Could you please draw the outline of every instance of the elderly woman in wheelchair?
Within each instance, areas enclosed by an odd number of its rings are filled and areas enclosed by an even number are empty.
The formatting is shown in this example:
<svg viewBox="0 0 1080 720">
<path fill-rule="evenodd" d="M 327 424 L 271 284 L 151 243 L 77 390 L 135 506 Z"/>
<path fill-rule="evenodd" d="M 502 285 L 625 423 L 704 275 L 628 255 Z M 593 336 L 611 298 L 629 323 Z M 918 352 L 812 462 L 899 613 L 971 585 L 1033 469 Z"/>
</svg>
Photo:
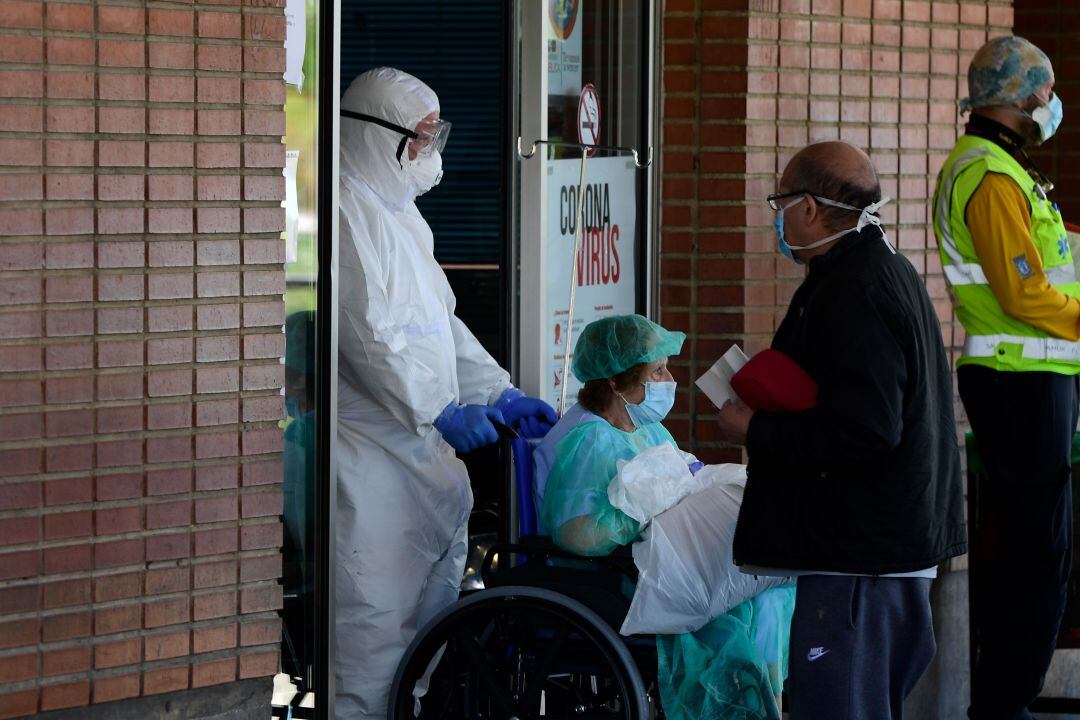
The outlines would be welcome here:
<svg viewBox="0 0 1080 720">
<path fill-rule="evenodd" d="M 592 323 L 583 330 L 575 349 L 573 372 L 584 384 L 577 399 L 582 411 L 571 428 L 561 428 L 544 490 L 541 514 L 542 527 L 560 548 L 585 556 L 605 556 L 639 538 L 642 524 L 612 505 L 607 488 L 618 472 L 619 461 L 629 461 L 646 450 L 665 443 L 676 446 L 673 438 L 661 422 L 674 405 L 676 383 L 667 367 L 668 357 L 678 355 L 686 335 L 669 331 L 643 317 L 632 315 L 607 318 Z M 794 596 L 792 587 L 771 588 L 714 619 L 693 633 L 657 636 L 658 684 L 663 708 L 668 718 L 779 718 L 778 698 L 786 671 L 787 641 Z M 691 455 L 691 474 L 702 467 Z"/>
<path fill-rule="evenodd" d="M 778 697 L 787 669 L 787 648 L 794 587 L 772 587 L 730 608 L 732 581 L 697 582 L 707 605 L 721 599 L 722 610 L 693 612 L 692 632 L 651 635 L 656 630 L 626 629 L 637 598 L 662 575 L 639 576 L 628 546 L 647 547 L 665 513 L 655 517 L 643 538 L 642 523 L 617 509 L 608 498 L 608 487 L 619 472 L 619 464 L 666 445 L 676 452 L 674 439 L 660 422 L 673 406 L 675 386 L 666 360 L 680 351 L 685 337 L 636 315 L 601 319 L 584 328 L 575 347 L 574 372 L 585 384 L 575 405 L 532 453 L 525 439 L 500 444 L 505 472 L 499 540 L 486 554 L 481 571 L 485 589 L 466 596 L 431 620 L 406 651 L 392 688 L 389 718 L 601 718 L 691 720 L 780 720 Z M 717 519 L 701 494 L 680 504 L 670 512 L 693 509 L 700 524 L 685 523 L 682 530 L 696 542 L 697 557 L 733 576 L 740 575 L 721 554 L 730 551 L 704 529 L 733 525 L 737 509 Z M 686 474 L 679 455 L 674 468 L 682 475 L 712 470 L 688 456 Z M 748 597 L 766 584 L 752 582 Z M 683 558 L 674 558 L 669 567 L 684 567 Z M 540 534 L 532 529 L 539 515 Z"/>
</svg>

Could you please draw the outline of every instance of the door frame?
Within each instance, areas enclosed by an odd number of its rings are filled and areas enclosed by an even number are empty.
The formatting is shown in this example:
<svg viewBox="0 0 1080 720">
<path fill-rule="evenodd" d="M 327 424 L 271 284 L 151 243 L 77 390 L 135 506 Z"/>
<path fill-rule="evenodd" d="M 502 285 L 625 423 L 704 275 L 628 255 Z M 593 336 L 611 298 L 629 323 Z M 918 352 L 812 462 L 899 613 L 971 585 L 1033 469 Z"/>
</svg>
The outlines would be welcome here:
<svg viewBox="0 0 1080 720">
<path fill-rule="evenodd" d="M 314 674 L 315 716 L 318 720 L 329 720 L 334 717 L 336 625 L 334 600 L 335 572 L 334 520 L 336 512 L 336 463 L 335 459 L 337 408 L 338 244 L 338 165 L 340 54 L 340 6 L 336 0 L 319 0 L 318 63 L 320 78 L 318 94 L 318 207 L 317 211 L 318 269 L 316 336 L 318 351 L 316 358 L 317 411 L 316 418 L 316 484 L 315 503 Z"/>
</svg>

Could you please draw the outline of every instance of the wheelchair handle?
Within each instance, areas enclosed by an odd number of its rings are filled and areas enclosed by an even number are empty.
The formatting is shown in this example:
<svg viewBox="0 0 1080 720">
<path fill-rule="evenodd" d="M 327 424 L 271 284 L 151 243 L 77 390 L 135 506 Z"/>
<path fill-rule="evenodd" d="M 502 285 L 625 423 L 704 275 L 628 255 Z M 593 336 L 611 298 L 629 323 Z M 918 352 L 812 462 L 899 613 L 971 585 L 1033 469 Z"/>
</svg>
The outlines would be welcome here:
<svg viewBox="0 0 1080 720">
<path fill-rule="evenodd" d="M 520 437 L 519 433 L 509 426 L 493 420 L 491 422 L 497 431 L 501 440 L 510 440 L 519 439 Z"/>
</svg>

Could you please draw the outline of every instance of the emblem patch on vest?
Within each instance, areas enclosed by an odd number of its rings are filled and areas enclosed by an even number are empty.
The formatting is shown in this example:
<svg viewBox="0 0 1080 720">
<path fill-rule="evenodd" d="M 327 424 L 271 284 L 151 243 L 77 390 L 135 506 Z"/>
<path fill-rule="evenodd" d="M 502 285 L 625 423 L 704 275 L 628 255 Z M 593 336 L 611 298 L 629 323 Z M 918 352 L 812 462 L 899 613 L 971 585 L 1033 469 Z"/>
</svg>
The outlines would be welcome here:
<svg viewBox="0 0 1080 720">
<path fill-rule="evenodd" d="M 1033 273 L 1033 271 L 1025 255 L 1018 255 L 1012 259 L 1012 261 L 1016 267 L 1022 279 L 1027 279 L 1031 277 Z"/>
</svg>

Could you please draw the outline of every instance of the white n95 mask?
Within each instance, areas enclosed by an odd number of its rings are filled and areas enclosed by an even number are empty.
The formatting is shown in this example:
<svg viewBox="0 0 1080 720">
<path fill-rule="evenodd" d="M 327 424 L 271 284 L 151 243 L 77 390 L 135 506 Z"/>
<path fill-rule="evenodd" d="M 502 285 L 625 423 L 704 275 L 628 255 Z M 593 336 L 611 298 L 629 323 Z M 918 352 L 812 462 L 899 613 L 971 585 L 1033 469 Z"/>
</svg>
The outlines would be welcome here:
<svg viewBox="0 0 1080 720">
<path fill-rule="evenodd" d="M 422 195 L 438 185 L 443 175 L 441 154 L 435 150 L 428 154 L 418 154 L 415 159 L 409 159 L 407 155 L 402 157 L 402 166 L 404 171 L 416 188 L 416 196 Z"/>
</svg>

